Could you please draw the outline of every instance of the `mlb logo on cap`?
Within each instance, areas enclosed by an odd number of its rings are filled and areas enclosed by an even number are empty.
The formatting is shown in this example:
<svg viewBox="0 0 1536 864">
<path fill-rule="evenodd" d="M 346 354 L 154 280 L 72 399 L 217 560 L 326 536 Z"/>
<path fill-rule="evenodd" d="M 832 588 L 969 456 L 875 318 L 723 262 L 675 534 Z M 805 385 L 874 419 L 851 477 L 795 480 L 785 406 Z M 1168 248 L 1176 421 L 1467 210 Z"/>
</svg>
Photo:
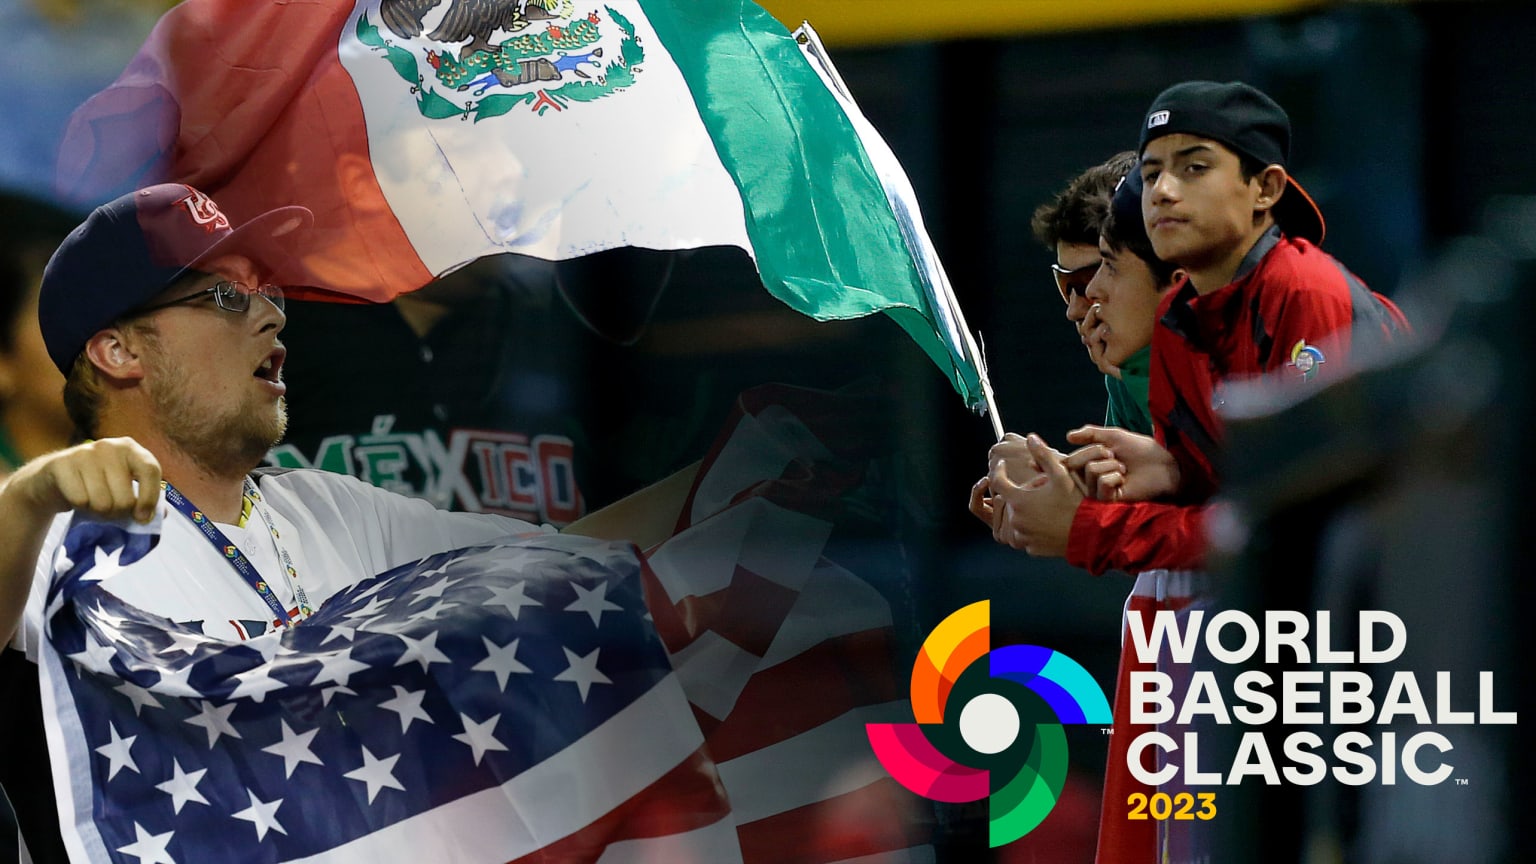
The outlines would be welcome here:
<svg viewBox="0 0 1536 864">
<path fill-rule="evenodd" d="M 1148 119 L 1147 128 L 1153 128 L 1167 124 L 1170 119 L 1170 111 L 1163 110 L 1152 113 Z"/>
</svg>

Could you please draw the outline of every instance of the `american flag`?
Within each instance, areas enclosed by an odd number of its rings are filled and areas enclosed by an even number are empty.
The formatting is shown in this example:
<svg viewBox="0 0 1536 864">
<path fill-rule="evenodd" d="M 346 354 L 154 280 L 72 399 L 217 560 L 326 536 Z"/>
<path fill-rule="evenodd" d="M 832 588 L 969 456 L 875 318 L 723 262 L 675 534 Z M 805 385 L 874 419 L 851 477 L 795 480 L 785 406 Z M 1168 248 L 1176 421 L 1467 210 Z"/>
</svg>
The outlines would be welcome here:
<svg viewBox="0 0 1536 864">
<path fill-rule="evenodd" d="M 728 793 L 744 860 L 750 864 L 777 862 L 932 862 L 928 805 L 897 785 L 875 761 L 863 731 L 866 722 L 896 722 L 909 716 L 904 674 L 895 667 L 895 627 L 887 592 L 907 592 L 910 575 L 890 535 L 891 489 L 881 483 L 881 430 L 889 415 L 872 395 L 767 385 L 744 392 L 697 475 L 673 535 L 646 553 L 649 606 Z"/>
<path fill-rule="evenodd" d="M 341 592 L 301 626 L 240 643 L 222 643 L 127 607 L 92 582 L 143 555 L 154 537 L 137 526 L 77 524 L 65 545 L 50 599 L 51 653 L 44 662 L 53 748 L 68 758 L 76 856 L 92 861 L 230 861 L 345 860 L 687 862 L 932 862 L 927 805 L 887 777 L 868 748 L 864 724 L 905 720 L 904 676 L 894 667 L 892 604 L 869 579 L 878 574 L 887 592 L 908 587 L 888 537 L 866 536 L 884 513 L 870 476 L 876 461 L 870 400 L 773 385 L 748 391 L 696 475 L 674 533 L 637 560 L 633 548 L 556 535 L 438 555 Z M 888 565 L 879 574 L 853 572 L 878 558 Z"/>
<path fill-rule="evenodd" d="M 647 615 L 640 562 L 632 546 L 550 535 L 438 555 L 365 581 L 332 598 L 304 624 L 243 642 L 223 642 L 124 604 L 96 584 L 149 550 L 155 536 L 131 526 L 81 522 L 66 535 L 50 597 L 44 683 L 54 759 L 63 758 L 69 783 L 60 793 L 71 857 L 92 862 L 457 861 L 731 860 L 738 854 L 725 820 L 727 805 L 677 677 Z"/>
</svg>

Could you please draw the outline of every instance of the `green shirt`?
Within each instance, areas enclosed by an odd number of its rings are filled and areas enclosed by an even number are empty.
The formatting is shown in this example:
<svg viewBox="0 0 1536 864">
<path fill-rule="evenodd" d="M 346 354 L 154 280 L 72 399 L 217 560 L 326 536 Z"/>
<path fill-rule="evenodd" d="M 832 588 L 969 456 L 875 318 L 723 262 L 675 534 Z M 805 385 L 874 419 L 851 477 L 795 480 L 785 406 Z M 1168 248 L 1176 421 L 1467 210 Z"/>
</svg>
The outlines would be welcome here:
<svg viewBox="0 0 1536 864">
<path fill-rule="evenodd" d="M 1146 435 L 1153 435 L 1153 426 L 1148 407 L 1149 372 L 1150 368 L 1150 346 L 1145 346 L 1130 357 L 1120 366 L 1121 377 L 1105 376 L 1105 384 L 1108 395 L 1105 424 L 1110 426 L 1118 427 Z"/>
<path fill-rule="evenodd" d="M 10 472 L 20 467 L 23 461 L 13 447 L 3 427 L 0 427 L 0 472 Z"/>
</svg>

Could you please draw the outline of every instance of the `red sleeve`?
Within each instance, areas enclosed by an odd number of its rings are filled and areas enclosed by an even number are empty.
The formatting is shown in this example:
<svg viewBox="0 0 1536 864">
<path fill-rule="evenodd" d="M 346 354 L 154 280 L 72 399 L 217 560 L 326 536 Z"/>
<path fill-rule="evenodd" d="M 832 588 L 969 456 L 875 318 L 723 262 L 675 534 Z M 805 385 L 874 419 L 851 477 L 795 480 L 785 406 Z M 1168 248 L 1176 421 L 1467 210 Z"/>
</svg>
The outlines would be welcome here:
<svg viewBox="0 0 1536 864">
<path fill-rule="evenodd" d="M 1329 377 L 1344 371 L 1351 345 L 1352 306 L 1348 288 L 1337 273 L 1326 273 L 1327 280 L 1319 279 L 1309 286 L 1291 284 L 1285 292 L 1269 290 L 1265 299 L 1274 311 L 1266 316 L 1272 321 L 1274 346 L 1263 371 L 1267 372 L 1288 367 L 1296 375 L 1301 375 L 1306 366 L 1298 366 L 1298 361 L 1315 363 L 1316 371 L 1306 381 L 1318 375 Z M 1310 351 L 1312 356 L 1304 358 L 1302 353 Z"/>
<path fill-rule="evenodd" d="M 1151 569 L 1204 569 L 1207 545 L 1204 524 L 1207 507 L 1178 505 L 1154 502 L 1118 503 L 1087 499 L 1078 506 L 1070 531 L 1066 556 L 1068 563 L 1097 575 L 1113 569 L 1134 573 Z"/>
</svg>

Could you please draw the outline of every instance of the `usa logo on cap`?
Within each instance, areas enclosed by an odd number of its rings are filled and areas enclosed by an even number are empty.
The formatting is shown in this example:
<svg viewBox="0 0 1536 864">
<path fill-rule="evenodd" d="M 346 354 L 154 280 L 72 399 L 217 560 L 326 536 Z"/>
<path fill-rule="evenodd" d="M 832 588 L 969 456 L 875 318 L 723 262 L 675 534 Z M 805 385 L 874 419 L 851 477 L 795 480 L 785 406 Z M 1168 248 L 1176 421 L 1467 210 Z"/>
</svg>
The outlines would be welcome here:
<svg viewBox="0 0 1536 864">
<path fill-rule="evenodd" d="M 175 203 L 185 209 L 195 223 L 203 227 L 210 234 L 222 230 L 228 230 L 232 227 L 230 221 L 219 209 L 213 200 L 198 190 L 187 187 L 189 194 Z"/>
<path fill-rule="evenodd" d="M 1153 113 L 1149 116 L 1147 126 L 1149 129 L 1168 124 L 1170 118 L 1170 112 L 1166 110 L 1162 110 Z"/>
</svg>

